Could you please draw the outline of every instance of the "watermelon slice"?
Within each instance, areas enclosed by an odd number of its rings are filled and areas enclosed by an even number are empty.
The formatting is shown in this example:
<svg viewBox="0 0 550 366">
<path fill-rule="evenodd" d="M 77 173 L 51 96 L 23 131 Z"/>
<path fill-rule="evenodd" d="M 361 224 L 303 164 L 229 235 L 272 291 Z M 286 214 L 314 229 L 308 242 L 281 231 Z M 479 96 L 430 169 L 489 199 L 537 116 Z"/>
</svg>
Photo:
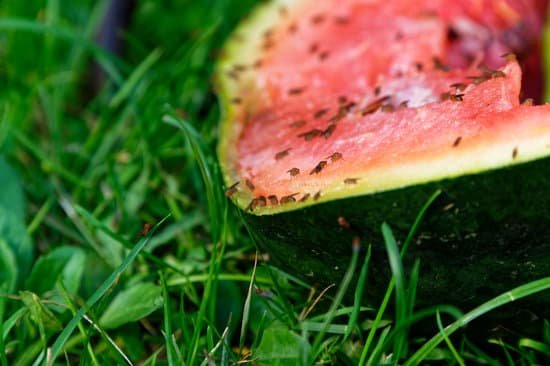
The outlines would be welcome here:
<svg viewBox="0 0 550 366">
<path fill-rule="evenodd" d="M 530 0 L 399 1 L 395 0 L 276 0 L 260 6 L 237 30 L 228 42 L 218 68 L 217 85 L 223 107 L 219 156 L 229 197 L 241 208 L 259 241 L 283 267 L 321 284 L 334 283 L 344 272 L 354 236 L 374 245 L 375 283 L 385 286 L 388 274 L 379 226 L 384 220 L 390 223 L 402 241 L 420 208 L 437 188 L 443 192 L 429 211 L 410 256 L 421 260 L 420 302 L 447 301 L 473 304 L 521 282 L 550 274 L 550 158 L 550 105 L 535 105 L 541 95 L 540 38 L 546 1 Z M 449 288 L 457 289 L 449 296 Z"/>
</svg>

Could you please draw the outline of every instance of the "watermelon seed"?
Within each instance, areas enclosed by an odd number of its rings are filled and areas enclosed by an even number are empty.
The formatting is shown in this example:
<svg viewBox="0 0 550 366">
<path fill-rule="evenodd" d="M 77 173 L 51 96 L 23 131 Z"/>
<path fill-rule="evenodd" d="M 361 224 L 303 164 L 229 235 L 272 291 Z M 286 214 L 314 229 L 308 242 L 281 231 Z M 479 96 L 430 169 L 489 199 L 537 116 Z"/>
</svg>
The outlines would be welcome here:
<svg viewBox="0 0 550 366">
<path fill-rule="evenodd" d="M 329 110 L 328 108 L 324 108 L 319 110 L 314 113 L 313 118 L 318 119 L 320 118 L 328 112 Z"/>
<path fill-rule="evenodd" d="M 269 195 L 267 198 L 271 204 L 272 205 L 277 205 L 279 203 L 276 195 Z"/>
<path fill-rule="evenodd" d="M 298 128 L 303 127 L 306 123 L 306 121 L 304 120 L 297 120 L 293 122 L 289 125 L 289 127 L 294 128 Z"/>
<path fill-rule="evenodd" d="M 344 179 L 344 184 L 356 184 L 358 182 L 359 178 L 348 178 Z"/>
<path fill-rule="evenodd" d="M 263 37 L 266 38 L 271 38 L 273 35 L 273 28 L 268 28 L 265 32 L 264 30 Z"/>
<path fill-rule="evenodd" d="M 349 229 L 351 226 L 350 224 L 345 217 L 341 216 L 340 215 L 337 219 L 339 226 L 345 229 Z"/>
<path fill-rule="evenodd" d="M 423 64 L 419 62 L 416 62 L 415 65 L 416 69 L 418 72 L 422 72 L 423 70 Z"/>
<path fill-rule="evenodd" d="M 298 29 L 298 27 L 296 23 L 292 23 L 288 28 L 288 32 L 291 33 L 295 33 Z"/>
<path fill-rule="evenodd" d="M 231 197 L 233 194 L 237 192 L 237 186 L 240 182 L 238 180 L 237 182 L 233 184 L 229 187 L 227 189 L 225 192 L 225 194 L 227 197 Z"/>
<path fill-rule="evenodd" d="M 318 129 L 313 129 L 311 130 L 298 135 L 298 137 L 303 137 L 305 141 L 309 141 L 316 137 L 320 136 L 320 135 L 324 132 Z"/>
<path fill-rule="evenodd" d="M 305 193 L 307 194 L 304 194 L 302 198 L 301 197 L 300 202 L 304 202 L 310 197 L 310 193 Z"/>
<path fill-rule="evenodd" d="M 295 167 L 287 171 L 287 173 L 288 173 L 293 177 L 299 174 L 300 173 L 300 169 Z"/>
<path fill-rule="evenodd" d="M 348 23 L 349 23 L 349 18 L 348 18 L 344 16 L 338 16 L 334 17 L 334 22 L 339 25 L 344 25 Z"/>
<path fill-rule="evenodd" d="M 246 179 L 245 182 L 247 187 L 252 191 L 256 190 L 255 189 L 255 187 L 253 183 L 248 179 Z"/>
<path fill-rule="evenodd" d="M 332 161 L 330 162 L 335 162 L 339 160 L 343 157 L 341 153 L 337 152 L 335 152 L 328 157 L 325 159 L 329 159 Z"/>
<path fill-rule="evenodd" d="M 267 51 L 273 47 L 274 45 L 274 44 L 273 40 L 269 39 L 266 39 L 264 43 L 263 43 L 261 47 L 263 51 Z"/>
<path fill-rule="evenodd" d="M 311 170 L 309 174 L 311 175 L 313 174 L 317 174 L 321 172 L 323 168 L 324 169 L 327 165 L 327 162 L 324 160 L 322 160 L 316 165 L 314 169 Z"/>
<path fill-rule="evenodd" d="M 328 51 L 324 51 L 319 54 L 319 60 L 322 61 L 323 61 L 328 58 L 328 57 L 330 53 Z"/>
<path fill-rule="evenodd" d="M 296 202 L 296 198 L 294 196 L 298 195 L 300 193 L 293 193 L 293 194 L 286 196 L 281 197 L 280 202 L 282 204 L 284 204 L 292 202 Z"/>
<path fill-rule="evenodd" d="M 313 200 L 315 200 L 315 201 L 319 199 L 321 196 L 321 191 L 319 191 L 313 196 Z"/>
<path fill-rule="evenodd" d="M 288 156 L 289 152 L 291 149 L 292 148 L 288 148 L 284 150 L 277 153 L 276 152 L 275 159 L 275 160 L 279 160 L 287 156 Z"/>
<path fill-rule="evenodd" d="M 245 65 L 237 64 L 233 66 L 233 70 L 238 73 L 243 72 L 247 70 L 247 67 Z"/>
<path fill-rule="evenodd" d="M 253 65 L 254 69 L 255 67 L 256 69 L 261 67 L 263 62 L 261 59 L 259 59 L 255 61 Z"/>
<path fill-rule="evenodd" d="M 327 139 L 330 137 L 335 130 L 336 128 L 336 124 L 332 123 L 323 131 L 322 131 L 321 135 Z"/>
<path fill-rule="evenodd" d="M 462 137 L 460 136 L 456 138 L 452 146 L 455 147 L 457 147 L 460 143 L 462 139 Z"/>
<path fill-rule="evenodd" d="M 334 23 L 335 23 L 339 25 L 344 25 L 349 23 L 349 18 L 341 15 L 339 16 L 335 16 L 334 19 Z"/>
<path fill-rule="evenodd" d="M 347 100 L 347 97 L 343 95 L 341 96 L 339 96 L 338 99 L 338 103 L 341 104 L 345 104 Z"/>
<path fill-rule="evenodd" d="M 374 89 L 374 95 L 377 96 L 381 93 L 381 88 L 380 86 L 376 86 Z"/>
<path fill-rule="evenodd" d="M 292 88 L 288 90 L 288 94 L 291 95 L 298 95 L 304 92 L 305 88 L 303 87 L 295 87 L 297 88 Z"/>
<path fill-rule="evenodd" d="M 516 159 L 516 158 L 518 154 L 518 148 L 516 147 L 515 146 L 512 152 L 512 159 Z"/>
<path fill-rule="evenodd" d="M 238 81 L 239 75 L 234 71 L 229 71 L 228 73 L 227 71 L 227 76 L 228 76 L 232 79 L 236 81 Z"/>
<path fill-rule="evenodd" d="M 316 43 L 312 43 L 309 48 L 309 52 L 312 53 L 316 53 L 318 51 L 319 47 L 318 43 L 314 42 Z"/>
<path fill-rule="evenodd" d="M 325 16 L 322 14 L 317 14 L 313 16 L 312 16 L 311 20 L 312 24 L 316 25 L 320 24 L 325 21 Z"/>
</svg>

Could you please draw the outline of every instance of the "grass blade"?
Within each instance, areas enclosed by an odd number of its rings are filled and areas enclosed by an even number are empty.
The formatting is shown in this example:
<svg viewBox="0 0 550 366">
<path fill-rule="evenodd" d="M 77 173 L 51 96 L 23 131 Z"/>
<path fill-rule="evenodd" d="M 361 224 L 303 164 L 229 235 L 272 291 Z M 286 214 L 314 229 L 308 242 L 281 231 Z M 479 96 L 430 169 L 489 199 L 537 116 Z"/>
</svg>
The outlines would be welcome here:
<svg viewBox="0 0 550 366">
<path fill-rule="evenodd" d="M 449 325 L 441 332 L 436 335 L 427 342 L 408 359 L 403 366 L 410 366 L 420 364 L 428 354 L 444 340 L 444 336 L 448 336 L 475 319 L 483 315 L 496 308 L 522 298 L 550 289 L 550 276 L 542 279 L 530 282 L 524 285 L 517 287 L 494 298 L 475 308 L 456 321 Z"/>
<path fill-rule="evenodd" d="M 360 365 L 364 365 L 366 360 L 375 335 L 389 302 L 394 286 L 394 279 L 392 278 L 389 284 L 376 316 L 362 351 L 359 363 Z M 428 199 L 417 215 L 415 220 L 402 247 L 400 254 L 403 256 L 414 236 L 426 212 L 431 205 L 437 198 L 441 194 L 441 190 L 436 190 Z"/>
<path fill-rule="evenodd" d="M 441 318 L 440 313 L 441 312 L 437 311 L 436 316 L 437 324 L 439 329 L 441 333 L 444 338 L 444 340 L 455 359 L 460 366 L 465 366 L 464 360 L 461 358 L 456 349 L 452 343 L 449 338 L 445 333 Z"/>
<path fill-rule="evenodd" d="M 363 294 L 365 285 L 367 278 L 368 269 L 370 261 L 371 255 L 371 246 L 369 245 L 359 276 L 354 297 L 354 301 L 353 310 L 350 316 L 344 338 L 343 337 L 342 343 L 349 338 L 356 326 L 358 317 L 361 310 L 361 303 L 363 299 Z"/>
<path fill-rule="evenodd" d="M 87 311 L 102 298 L 105 293 L 116 283 L 118 277 L 125 271 L 138 255 L 145 247 L 150 240 L 152 236 L 156 231 L 170 216 L 169 214 L 154 226 L 146 237 L 140 240 L 137 244 L 124 259 L 123 261 L 111 274 L 86 302 L 86 304 L 78 310 L 71 320 L 59 335 L 51 347 L 51 355 L 50 359 L 52 365 L 62 350 L 64 345 Z"/>
</svg>

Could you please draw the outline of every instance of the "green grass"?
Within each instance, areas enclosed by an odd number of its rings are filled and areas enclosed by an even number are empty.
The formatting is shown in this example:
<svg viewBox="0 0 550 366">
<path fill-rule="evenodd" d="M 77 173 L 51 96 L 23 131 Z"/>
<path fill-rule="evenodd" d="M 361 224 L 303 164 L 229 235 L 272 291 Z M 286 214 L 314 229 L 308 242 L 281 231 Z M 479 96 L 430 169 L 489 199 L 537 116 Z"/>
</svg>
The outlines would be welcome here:
<svg viewBox="0 0 550 366">
<path fill-rule="evenodd" d="M 396 244 L 389 223 L 382 228 L 393 275 L 382 304 L 367 303 L 364 295 L 369 285 L 370 248 L 355 250 L 343 281 L 334 288 L 332 297 L 269 265 L 241 222 L 239 214 L 225 199 L 214 152 L 219 111 L 210 83 L 215 57 L 225 38 L 253 4 L 253 0 L 168 1 L 140 0 L 127 32 L 123 34 L 125 49 L 120 56 L 110 55 L 92 42 L 107 2 L 87 0 L 23 2 L 19 0 L 5 0 L 0 3 L 0 205 L 0 365 L 212 365 L 261 364 L 272 365 L 355 364 L 445 364 L 514 365 L 549 364 L 550 360 L 550 325 L 540 319 L 540 334 L 515 334 L 504 339 L 491 336 L 473 339 L 460 330 L 480 317 L 522 297 L 534 296 L 550 287 L 550 278 L 528 283 L 472 309 L 456 309 L 450 303 L 419 310 L 414 306 L 415 290 L 422 262 L 406 273 L 400 260 L 434 195 L 420 213 L 400 251 Z M 97 92 L 92 91 L 92 63 L 101 64 L 106 74 L 104 86 Z M 430 324 L 431 338 L 414 330 L 419 321 Z M 354 294 L 352 303 L 344 303 L 346 291 Z"/>
</svg>

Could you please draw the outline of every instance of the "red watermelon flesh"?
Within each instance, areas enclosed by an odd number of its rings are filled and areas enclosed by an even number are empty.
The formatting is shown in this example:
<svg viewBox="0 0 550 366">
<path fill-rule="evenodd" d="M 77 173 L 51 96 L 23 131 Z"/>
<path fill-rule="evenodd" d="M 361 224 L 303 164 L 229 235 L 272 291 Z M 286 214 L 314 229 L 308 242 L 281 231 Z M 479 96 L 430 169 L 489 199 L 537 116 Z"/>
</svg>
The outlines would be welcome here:
<svg viewBox="0 0 550 366">
<path fill-rule="evenodd" d="M 254 24 L 257 35 L 237 42 L 248 42 L 249 46 L 230 46 L 226 64 L 222 62 L 229 76 L 226 81 L 233 98 L 231 128 L 238 133 L 228 143 L 229 159 L 225 159 L 228 183 L 240 180 L 243 192 L 236 196 L 239 203 L 259 213 L 273 213 L 282 209 L 281 198 L 286 210 L 297 201 L 331 200 L 344 196 L 365 194 L 475 172 L 539 158 L 550 154 L 550 107 L 519 103 L 522 92 L 522 71 L 529 76 L 528 95 L 537 98 L 540 91 L 540 37 L 546 0 L 456 1 L 325 0 L 321 1 L 280 1 L 276 22 L 265 26 Z M 232 48 L 244 53 L 242 64 L 236 64 Z M 278 200 L 264 200 L 269 196 L 276 196 Z"/>
</svg>

